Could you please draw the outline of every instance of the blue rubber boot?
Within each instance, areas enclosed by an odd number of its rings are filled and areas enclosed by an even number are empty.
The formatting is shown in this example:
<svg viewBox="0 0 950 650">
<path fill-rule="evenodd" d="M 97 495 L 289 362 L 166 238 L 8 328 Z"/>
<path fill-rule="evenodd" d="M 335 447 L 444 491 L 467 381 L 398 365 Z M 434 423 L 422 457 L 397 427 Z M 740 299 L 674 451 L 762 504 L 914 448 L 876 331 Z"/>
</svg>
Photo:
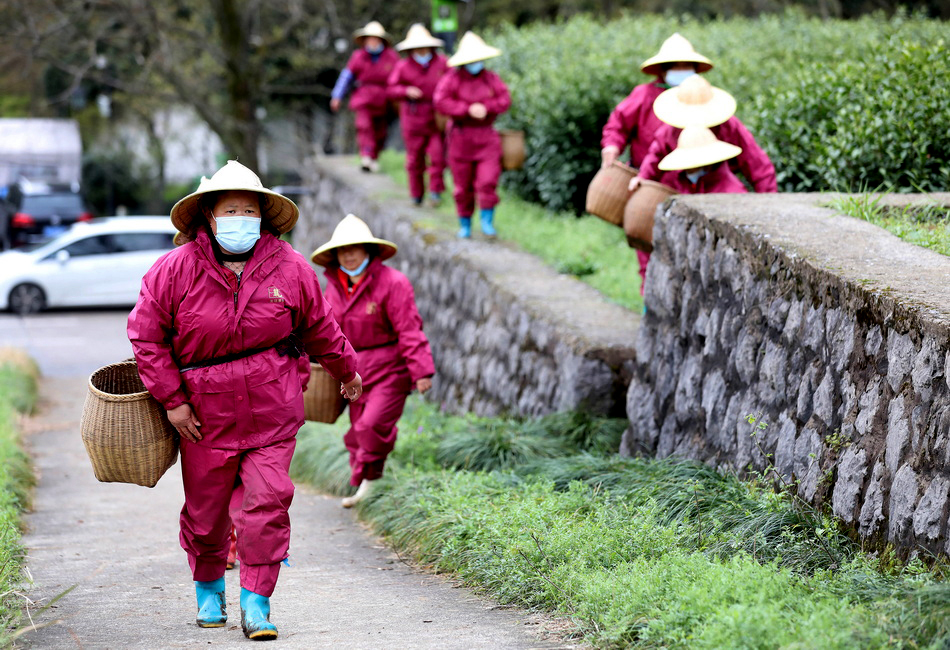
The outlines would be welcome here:
<svg viewBox="0 0 950 650">
<path fill-rule="evenodd" d="M 494 208 L 486 208 L 480 210 L 480 226 L 482 233 L 488 237 L 496 237 L 497 233 L 493 225 Z"/>
<path fill-rule="evenodd" d="M 456 236 L 459 238 L 467 239 L 471 237 L 471 217 L 459 217 L 460 228 Z"/>
<path fill-rule="evenodd" d="M 208 628 L 223 627 L 227 622 L 225 591 L 225 581 L 223 577 L 213 581 L 195 581 L 197 601 L 199 610 L 196 621 L 199 627 Z"/>
<path fill-rule="evenodd" d="M 242 587 L 240 601 L 242 616 L 242 628 L 245 636 L 250 639 L 259 641 L 276 639 L 278 635 L 277 627 L 269 621 L 270 609 L 269 597 L 265 597 Z"/>
</svg>

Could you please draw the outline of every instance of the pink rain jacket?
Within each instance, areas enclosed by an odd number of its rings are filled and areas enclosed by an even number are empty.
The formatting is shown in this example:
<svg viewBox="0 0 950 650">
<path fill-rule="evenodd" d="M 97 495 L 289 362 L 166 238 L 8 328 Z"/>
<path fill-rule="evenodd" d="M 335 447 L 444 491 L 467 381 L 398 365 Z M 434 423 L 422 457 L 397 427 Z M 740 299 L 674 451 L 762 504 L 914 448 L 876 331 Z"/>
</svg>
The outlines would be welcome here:
<svg viewBox="0 0 950 650">
<path fill-rule="evenodd" d="M 400 59 L 399 55 L 391 48 L 386 47 L 374 63 L 372 55 L 362 48 L 354 51 L 346 66 L 353 74 L 356 86 L 349 101 L 349 107 L 354 111 L 365 110 L 372 114 L 378 114 L 385 113 L 388 105 L 387 91 L 386 87 L 389 76 Z"/>
<path fill-rule="evenodd" d="M 401 101 L 400 113 L 401 127 L 404 132 L 416 133 L 418 132 L 427 133 L 435 128 L 434 115 L 435 111 L 433 103 L 435 88 L 447 69 L 447 60 L 444 55 L 436 53 L 428 66 L 422 66 L 410 56 L 398 61 L 388 79 L 388 95 L 390 99 Z M 406 92 L 409 87 L 419 88 L 423 94 L 420 99 L 414 100 L 407 99 Z"/>
<path fill-rule="evenodd" d="M 770 159 L 739 119 L 734 116 L 722 124 L 710 128 L 718 139 L 741 147 L 743 151 L 729 162 L 731 171 L 741 173 L 751 183 L 756 193 L 777 193 L 777 182 L 775 169 Z M 641 163 L 639 175 L 643 178 L 673 185 L 671 178 L 679 172 L 663 172 L 656 167 L 659 161 L 676 148 L 681 129 L 664 124 L 656 133 L 654 141 Z"/>
<path fill-rule="evenodd" d="M 638 168 L 654 139 L 656 131 L 665 124 L 653 112 L 653 102 L 668 87 L 657 80 L 636 86 L 630 94 L 612 111 L 602 132 L 601 147 L 615 146 L 622 155 L 629 142 L 631 153 L 631 163 Z"/>
<path fill-rule="evenodd" d="M 352 381 L 357 370 L 357 357 L 330 312 L 312 268 L 289 244 L 263 232 L 247 263 L 239 287 L 235 275 L 216 262 L 208 232 L 200 231 L 195 241 L 163 255 L 144 276 L 138 301 L 128 319 L 128 333 L 143 382 L 151 394 L 168 410 L 188 401 L 200 422 L 201 445 L 227 449 L 257 448 L 295 436 L 304 419 L 299 359 L 281 355 L 274 349 L 222 364 L 180 372 L 180 367 L 249 349 L 269 347 L 293 333 L 300 339 L 307 354 L 315 356 L 334 378 L 342 382 Z"/>
<path fill-rule="evenodd" d="M 664 182 L 668 182 L 671 187 L 681 194 L 730 193 L 747 193 L 748 191 L 744 184 L 730 170 L 728 164 L 723 163 L 705 175 L 699 178 L 696 184 L 691 183 L 685 173 L 681 171 L 666 172 L 664 176 Z"/>
<path fill-rule="evenodd" d="M 452 68 L 444 75 L 435 90 L 435 106 L 438 111 L 452 118 L 452 127 L 484 127 L 492 125 L 496 118 L 510 108 L 511 101 L 508 89 L 497 73 L 486 69 L 474 76 L 463 68 Z M 469 107 L 474 103 L 483 103 L 488 111 L 485 118 L 478 120 L 468 115 Z"/>
<path fill-rule="evenodd" d="M 373 385 L 407 371 L 413 382 L 434 375 L 435 371 L 429 343 L 422 329 L 423 323 L 416 306 L 413 289 L 407 277 L 397 270 L 387 266 L 375 257 L 367 268 L 366 275 L 356 287 L 354 295 L 348 299 L 337 275 L 336 266 L 329 266 L 325 272 L 327 279 L 327 299 L 342 330 L 359 354 L 361 375 L 364 387 L 369 390 Z"/>
</svg>

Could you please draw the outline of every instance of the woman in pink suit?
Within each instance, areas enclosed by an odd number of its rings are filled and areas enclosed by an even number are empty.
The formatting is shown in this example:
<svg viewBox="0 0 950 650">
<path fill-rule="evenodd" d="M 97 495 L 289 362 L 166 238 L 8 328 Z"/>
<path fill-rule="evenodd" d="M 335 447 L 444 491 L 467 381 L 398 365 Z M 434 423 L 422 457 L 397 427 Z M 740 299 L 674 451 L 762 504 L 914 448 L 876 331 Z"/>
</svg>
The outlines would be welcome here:
<svg viewBox="0 0 950 650">
<path fill-rule="evenodd" d="M 433 37 L 423 25 L 417 24 L 411 27 L 405 40 L 395 46 L 398 52 L 408 52 L 408 57 L 398 62 L 389 78 L 389 98 L 400 102 L 400 122 L 406 150 L 406 166 L 409 182 L 410 195 L 416 205 L 421 205 L 425 192 L 424 176 L 427 154 L 429 159 L 429 187 L 431 204 L 435 207 L 441 204 L 441 194 L 445 191 L 444 179 L 445 161 L 444 157 L 443 136 L 436 123 L 433 99 L 436 86 L 447 69 L 446 58 L 435 50 L 445 43 Z"/>
<path fill-rule="evenodd" d="M 180 518 L 180 543 L 186 552 L 195 582 L 199 627 L 224 627 L 227 621 L 224 577 L 232 520 L 237 530 L 240 565 L 242 630 L 249 639 L 276 639 L 277 628 L 270 620 L 270 601 L 282 563 L 288 556 L 290 529 L 288 510 L 295 490 L 288 473 L 297 433 L 304 420 L 300 355 L 315 356 L 352 401 L 362 393 L 356 355 L 329 310 L 311 266 L 277 235 L 291 230 L 298 217 L 297 207 L 287 198 L 264 187 L 255 173 L 232 160 L 172 208 L 171 218 L 186 243 L 160 258 L 143 278 L 140 296 L 128 319 L 128 332 L 140 374 L 147 389 L 166 408 L 169 420 L 181 435 L 180 455 L 185 501 Z"/>
<path fill-rule="evenodd" d="M 404 274 L 382 263 L 396 253 L 396 244 L 375 238 L 366 224 L 352 213 L 338 224 L 329 242 L 318 248 L 311 256 L 313 263 L 326 267 L 327 299 L 344 333 L 358 352 L 364 391 L 361 401 L 350 403 L 351 427 L 343 438 L 350 455 L 351 485 L 359 486 L 354 496 L 343 499 L 343 507 L 351 507 L 369 494 L 373 481 L 382 476 L 386 459 L 394 447 L 397 434 L 396 424 L 403 411 L 406 399 L 414 387 L 422 394 L 431 388 L 434 365 L 428 341 L 422 329 L 423 324 L 416 307 L 412 286 Z"/>
<path fill-rule="evenodd" d="M 747 193 L 746 186 L 731 172 L 728 162 L 743 154 L 740 147 L 718 140 L 712 131 L 706 127 L 690 126 L 681 130 L 676 148 L 664 157 L 658 164 L 659 169 L 665 172 L 664 182 L 681 194 L 728 193 Z"/>
<path fill-rule="evenodd" d="M 484 67 L 484 61 L 500 55 L 501 51 L 488 45 L 474 33 L 468 31 L 460 41 L 458 51 L 447 61 L 451 70 L 440 80 L 435 93 L 435 109 L 451 118 L 447 140 L 448 160 L 455 186 L 454 194 L 460 225 L 459 238 L 471 237 L 471 223 L 476 196 L 480 210 L 480 226 L 483 233 L 490 237 L 496 236 L 493 220 L 495 207 L 499 201 L 496 189 L 501 172 L 501 138 L 493 126 L 495 119 L 510 108 L 511 100 L 507 87 L 498 75 Z"/>
<path fill-rule="evenodd" d="M 639 168 L 653 141 L 656 133 L 664 125 L 653 111 L 654 100 L 668 88 L 675 87 L 691 76 L 706 72 L 714 67 L 709 59 L 695 51 L 691 43 L 678 33 L 674 33 L 661 46 L 657 54 L 643 62 L 640 69 L 644 74 L 656 76 L 654 80 L 637 86 L 611 113 L 602 131 L 602 167 L 608 167 L 630 146 L 630 161 L 633 166 Z M 642 295 L 649 253 L 637 250 Z"/>
<path fill-rule="evenodd" d="M 332 90 L 331 97 L 331 110 L 337 112 L 351 87 L 356 86 L 348 105 L 355 113 L 355 122 L 362 169 L 371 172 L 378 171 L 378 157 L 387 137 L 389 101 L 386 88 L 388 79 L 400 57 L 389 46 L 393 40 L 379 22 L 373 21 L 353 33 L 358 49 L 354 51 Z"/>
</svg>

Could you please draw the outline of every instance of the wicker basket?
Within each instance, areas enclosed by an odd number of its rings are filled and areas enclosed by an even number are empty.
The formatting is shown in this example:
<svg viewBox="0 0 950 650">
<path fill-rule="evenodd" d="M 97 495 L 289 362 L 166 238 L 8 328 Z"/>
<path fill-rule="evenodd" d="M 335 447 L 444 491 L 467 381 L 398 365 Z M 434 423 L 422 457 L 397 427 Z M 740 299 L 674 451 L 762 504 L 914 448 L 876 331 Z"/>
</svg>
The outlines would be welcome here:
<svg viewBox="0 0 950 650">
<path fill-rule="evenodd" d="M 526 158 L 525 141 L 525 135 L 523 131 L 515 130 L 507 130 L 501 129 L 499 133 L 501 137 L 502 157 L 502 166 L 504 170 L 516 170 L 522 168 Z"/>
<path fill-rule="evenodd" d="M 343 412 L 345 404 L 344 399 L 340 392 L 340 383 L 333 379 L 323 368 L 320 364 L 311 362 L 310 380 L 307 389 L 304 394 L 305 419 L 315 421 L 333 424 Z"/>
<path fill-rule="evenodd" d="M 434 116 L 434 119 L 436 127 L 440 133 L 444 133 L 447 129 L 449 122 L 450 118 L 446 115 L 442 113 L 436 112 Z"/>
<path fill-rule="evenodd" d="M 175 463 L 178 451 L 178 434 L 167 418 L 166 411 L 159 402 L 148 393 L 138 373 L 135 361 L 130 360 L 104 366 L 90 376 L 88 393 L 84 407 L 80 427 L 83 440 L 97 479 L 103 482 L 118 482 L 153 487 L 169 467 Z"/>
<path fill-rule="evenodd" d="M 624 208 L 630 195 L 628 188 L 630 180 L 638 173 L 637 169 L 616 161 L 608 167 L 600 169 L 594 177 L 589 185 L 586 197 L 586 211 L 616 226 L 623 226 Z"/>
<path fill-rule="evenodd" d="M 637 188 L 628 201 L 623 213 L 623 225 L 629 246 L 646 252 L 652 252 L 653 247 L 652 238 L 654 219 L 656 208 L 668 198 L 677 193 L 674 189 L 664 184 L 648 180 L 641 180 Z"/>
</svg>

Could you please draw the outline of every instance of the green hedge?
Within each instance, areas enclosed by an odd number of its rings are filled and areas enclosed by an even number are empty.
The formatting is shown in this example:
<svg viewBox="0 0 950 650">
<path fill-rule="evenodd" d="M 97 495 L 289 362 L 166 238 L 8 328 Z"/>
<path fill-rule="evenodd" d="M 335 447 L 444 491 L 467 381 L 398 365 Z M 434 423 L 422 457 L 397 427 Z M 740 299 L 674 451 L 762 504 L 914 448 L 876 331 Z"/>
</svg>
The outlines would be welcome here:
<svg viewBox="0 0 950 650">
<path fill-rule="evenodd" d="M 526 130 L 528 155 L 524 171 L 506 173 L 504 183 L 529 200 L 538 200 L 554 210 L 582 209 L 587 183 L 599 166 L 600 132 L 611 110 L 636 85 L 650 80 L 638 68 L 672 32 L 679 31 L 717 65 L 706 78 L 734 94 L 739 104 L 737 112 L 775 163 L 781 191 L 798 191 L 884 189 L 907 192 L 947 188 L 950 110 L 950 64 L 946 23 L 914 17 L 869 17 L 854 21 L 823 21 L 790 11 L 784 15 L 699 22 L 693 19 L 648 15 L 630 16 L 605 24 L 585 16 L 559 24 L 504 28 L 488 38 L 506 53 L 492 64 L 512 89 L 513 107 L 500 124 Z"/>
</svg>

